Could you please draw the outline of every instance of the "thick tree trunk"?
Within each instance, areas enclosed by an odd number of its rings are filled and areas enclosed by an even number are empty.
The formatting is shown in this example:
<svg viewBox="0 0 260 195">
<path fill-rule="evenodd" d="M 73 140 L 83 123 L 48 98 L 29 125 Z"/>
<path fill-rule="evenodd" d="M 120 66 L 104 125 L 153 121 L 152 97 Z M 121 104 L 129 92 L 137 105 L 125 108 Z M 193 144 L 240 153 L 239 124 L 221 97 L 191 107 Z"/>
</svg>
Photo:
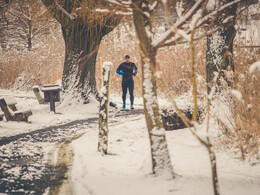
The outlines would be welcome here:
<svg viewBox="0 0 260 195">
<path fill-rule="evenodd" d="M 152 165 L 152 170 L 154 174 L 159 175 L 165 175 L 172 178 L 174 177 L 173 168 L 172 166 L 165 134 L 165 130 L 163 127 L 161 116 L 159 109 L 158 101 L 157 96 L 157 80 L 155 75 L 156 69 L 155 71 L 155 66 L 149 67 L 156 64 L 150 64 L 151 60 L 146 57 L 142 55 L 142 61 L 143 83 L 142 81 L 143 87 L 143 93 L 144 109 L 147 127 L 150 140 L 151 149 Z"/>
<path fill-rule="evenodd" d="M 235 23 L 237 4 L 226 9 L 224 13 L 220 13 L 221 16 L 217 16 L 216 24 L 220 26 L 220 30 L 216 33 L 207 37 L 206 65 L 206 78 L 208 85 L 208 91 L 209 93 L 214 82 L 213 80 L 215 73 L 220 72 L 217 82 L 217 91 L 221 91 L 225 85 L 230 86 L 232 82 L 233 78 L 232 73 L 234 73 L 233 50 L 233 42 L 236 32 L 234 27 Z M 233 19 L 227 24 L 220 24 L 224 19 L 230 17 Z M 225 4 L 234 1 L 232 0 L 222 0 Z M 222 82 L 225 81 L 225 83 Z"/>
<path fill-rule="evenodd" d="M 207 77 L 206 77 L 208 85 L 208 92 L 209 92 L 212 86 L 211 85 L 213 84 L 214 72 L 216 72 L 216 73 L 220 71 L 220 73 L 217 84 L 218 86 L 218 90 L 222 90 L 219 88 L 223 87 L 223 86 L 220 81 L 222 80 L 226 81 L 227 85 L 230 86 L 233 78 L 234 77 L 230 78 L 229 74 L 225 74 L 225 72 L 229 71 L 233 71 L 234 73 L 233 51 L 233 41 L 236 31 L 233 26 L 220 34 L 214 34 L 210 36 L 207 37 L 207 43 L 206 62 L 206 67 Z"/>
<path fill-rule="evenodd" d="M 64 67 L 63 71 L 62 84 L 64 91 L 71 92 L 78 94 L 79 92 L 86 102 L 90 93 L 97 95 L 95 75 L 95 71 L 96 59 L 98 51 L 98 48 L 104 33 L 97 27 L 86 27 L 78 22 L 69 27 L 67 26 L 62 28 L 65 45 L 65 58 Z"/>
<path fill-rule="evenodd" d="M 98 95 L 96 87 L 95 72 L 96 59 L 99 46 L 103 37 L 114 29 L 118 25 L 122 18 L 122 17 L 113 15 L 108 13 L 95 13 L 93 10 L 99 6 L 106 6 L 107 1 L 85 1 L 81 0 L 73 1 L 69 0 L 64 2 L 64 4 L 59 6 L 52 0 L 41 0 L 50 12 L 61 25 L 65 44 L 65 58 L 62 82 L 62 87 L 64 92 L 72 94 L 72 97 L 76 97 L 80 96 L 86 104 L 89 100 L 89 95 L 90 93 L 94 94 L 97 99 Z M 90 7 L 89 9 L 82 7 L 76 17 L 68 16 L 71 12 L 77 8 L 81 4 L 85 5 L 84 3 Z"/>
</svg>

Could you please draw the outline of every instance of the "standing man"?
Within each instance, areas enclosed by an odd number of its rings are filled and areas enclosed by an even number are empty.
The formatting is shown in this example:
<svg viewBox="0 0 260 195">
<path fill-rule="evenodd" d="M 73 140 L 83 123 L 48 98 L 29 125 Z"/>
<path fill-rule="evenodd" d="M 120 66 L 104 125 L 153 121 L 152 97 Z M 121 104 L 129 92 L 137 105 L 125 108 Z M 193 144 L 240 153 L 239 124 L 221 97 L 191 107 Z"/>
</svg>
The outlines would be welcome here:
<svg viewBox="0 0 260 195">
<path fill-rule="evenodd" d="M 116 71 L 117 74 L 122 75 L 122 89 L 123 95 L 122 93 L 123 107 L 121 108 L 125 109 L 126 107 L 126 100 L 127 88 L 129 89 L 131 106 L 129 107 L 132 109 L 134 109 L 133 105 L 134 101 L 134 97 L 133 93 L 134 89 L 134 84 L 133 75 L 136 76 L 138 70 L 137 69 L 136 65 L 132 62 L 130 62 L 130 57 L 129 55 L 125 55 L 125 62 L 121 63 L 119 66 Z"/>
</svg>

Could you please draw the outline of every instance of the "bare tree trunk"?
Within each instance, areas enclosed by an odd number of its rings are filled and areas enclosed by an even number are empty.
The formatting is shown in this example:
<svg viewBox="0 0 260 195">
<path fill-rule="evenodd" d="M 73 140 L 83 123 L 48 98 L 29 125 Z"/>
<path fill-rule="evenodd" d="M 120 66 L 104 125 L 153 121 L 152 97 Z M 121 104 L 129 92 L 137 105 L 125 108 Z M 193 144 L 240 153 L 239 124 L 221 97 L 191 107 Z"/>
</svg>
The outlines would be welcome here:
<svg viewBox="0 0 260 195">
<path fill-rule="evenodd" d="M 225 9 L 225 12 L 221 13 L 221 16 L 217 16 L 216 23 L 220 28 L 220 30 L 214 34 L 207 37 L 207 41 L 206 64 L 206 78 L 208 85 L 208 94 L 211 89 L 214 82 L 214 72 L 220 72 L 217 83 L 217 91 L 221 91 L 223 87 L 223 82 L 220 81 L 225 81 L 228 86 L 231 86 L 232 80 L 233 82 L 233 77 L 229 78 L 225 72 L 230 71 L 234 72 L 233 51 L 233 42 L 236 32 L 234 25 L 235 25 L 237 5 L 236 4 Z M 228 24 L 222 24 L 221 22 L 226 18 L 231 18 L 229 17 L 233 18 L 231 19 Z M 226 4 L 231 2 L 234 0 L 222 0 L 221 3 Z"/>
<path fill-rule="evenodd" d="M 207 138 L 208 140 L 207 145 L 204 146 L 208 148 L 207 149 L 209 154 L 211 164 L 212 180 L 214 192 L 214 195 L 220 195 L 220 191 L 218 177 L 217 172 L 216 159 L 215 152 L 212 145 L 211 146 L 211 141 L 210 143 L 209 138 Z"/>
<path fill-rule="evenodd" d="M 147 127 L 149 135 L 151 148 L 152 166 L 152 173 L 159 175 L 166 175 L 172 178 L 174 177 L 173 168 L 171 162 L 164 130 L 158 104 L 157 95 L 157 83 L 155 74 L 156 72 L 156 61 L 155 57 L 157 52 L 155 48 L 153 48 L 151 44 L 151 40 L 148 36 L 146 30 L 146 23 L 148 19 L 145 16 L 142 11 L 144 7 L 142 7 L 142 2 L 137 0 L 133 0 L 132 6 L 133 8 L 133 13 L 134 23 L 136 30 L 137 35 L 140 42 L 139 45 L 141 52 L 143 75 L 143 93 L 144 109 Z"/>
<path fill-rule="evenodd" d="M 91 93 L 98 97 L 96 88 L 95 71 L 96 59 L 99 46 L 103 37 L 114 29 L 118 25 L 122 18 L 122 17 L 110 14 L 94 13 L 84 7 L 80 10 L 86 10 L 79 13 L 74 19 L 72 15 L 67 16 L 72 13 L 72 10 L 78 8 L 77 6 L 84 1 L 82 0 L 71 1 L 73 0 L 65 1 L 63 5 L 57 5 L 57 1 L 49 0 L 41 0 L 50 12 L 61 25 L 65 44 L 65 58 L 62 82 L 63 90 L 76 96 L 80 95 L 86 104 L 89 100 L 89 94 Z M 93 10 L 99 6 L 106 6 L 107 1 L 86 1 Z M 98 17 L 94 18 L 93 14 L 100 16 Z"/>
<path fill-rule="evenodd" d="M 104 153 L 102 154 L 107 154 L 108 152 L 108 134 L 109 130 L 108 128 L 109 108 L 109 103 L 110 85 L 109 87 L 110 79 L 110 75 L 112 63 L 106 62 L 103 65 L 103 78 L 104 80 L 103 85 L 101 89 L 101 93 L 100 97 L 101 99 L 99 113 L 99 136 L 98 147 L 98 151 Z"/>
<path fill-rule="evenodd" d="M 33 23 L 32 25 L 32 20 L 28 19 L 28 31 L 29 29 L 27 40 L 27 47 L 30 52 L 32 48 L 32 30 L 33 26 L 32 28 Z"/>
</svg>

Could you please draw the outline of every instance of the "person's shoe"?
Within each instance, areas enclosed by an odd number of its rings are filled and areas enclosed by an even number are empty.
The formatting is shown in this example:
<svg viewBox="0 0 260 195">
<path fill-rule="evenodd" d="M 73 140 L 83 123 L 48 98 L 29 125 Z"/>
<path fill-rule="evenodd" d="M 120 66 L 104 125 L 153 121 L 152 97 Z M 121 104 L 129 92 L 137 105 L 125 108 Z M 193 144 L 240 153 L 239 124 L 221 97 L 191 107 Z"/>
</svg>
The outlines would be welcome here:
<svg viewBox="0 0 260 195">
<path fill-rule="evenodd" d="M 133 105 L 130 106 L 131 110 L 135 109 L 134 108 Z"/>
<path fill-rule="evenodd" d="M 125 109 L 126 108 L 126 104 L 124 102 L 123 105 L 122 109 Z"/>
</svg>

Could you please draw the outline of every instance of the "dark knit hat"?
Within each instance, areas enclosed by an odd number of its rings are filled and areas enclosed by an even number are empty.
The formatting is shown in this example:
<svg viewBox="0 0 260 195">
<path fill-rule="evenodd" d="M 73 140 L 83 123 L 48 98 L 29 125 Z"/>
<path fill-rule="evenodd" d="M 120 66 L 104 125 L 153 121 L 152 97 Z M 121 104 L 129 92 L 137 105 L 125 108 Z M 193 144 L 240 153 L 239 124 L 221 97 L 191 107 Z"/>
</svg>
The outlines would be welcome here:
<svg viewBox="0 0 260 195">
<path fill-rule="evenodd" d="M 130 59 L 130 56 L 129 55 L 125 55 L 124 59 L 125 58 L 126 59 Z"/>
</svg>

